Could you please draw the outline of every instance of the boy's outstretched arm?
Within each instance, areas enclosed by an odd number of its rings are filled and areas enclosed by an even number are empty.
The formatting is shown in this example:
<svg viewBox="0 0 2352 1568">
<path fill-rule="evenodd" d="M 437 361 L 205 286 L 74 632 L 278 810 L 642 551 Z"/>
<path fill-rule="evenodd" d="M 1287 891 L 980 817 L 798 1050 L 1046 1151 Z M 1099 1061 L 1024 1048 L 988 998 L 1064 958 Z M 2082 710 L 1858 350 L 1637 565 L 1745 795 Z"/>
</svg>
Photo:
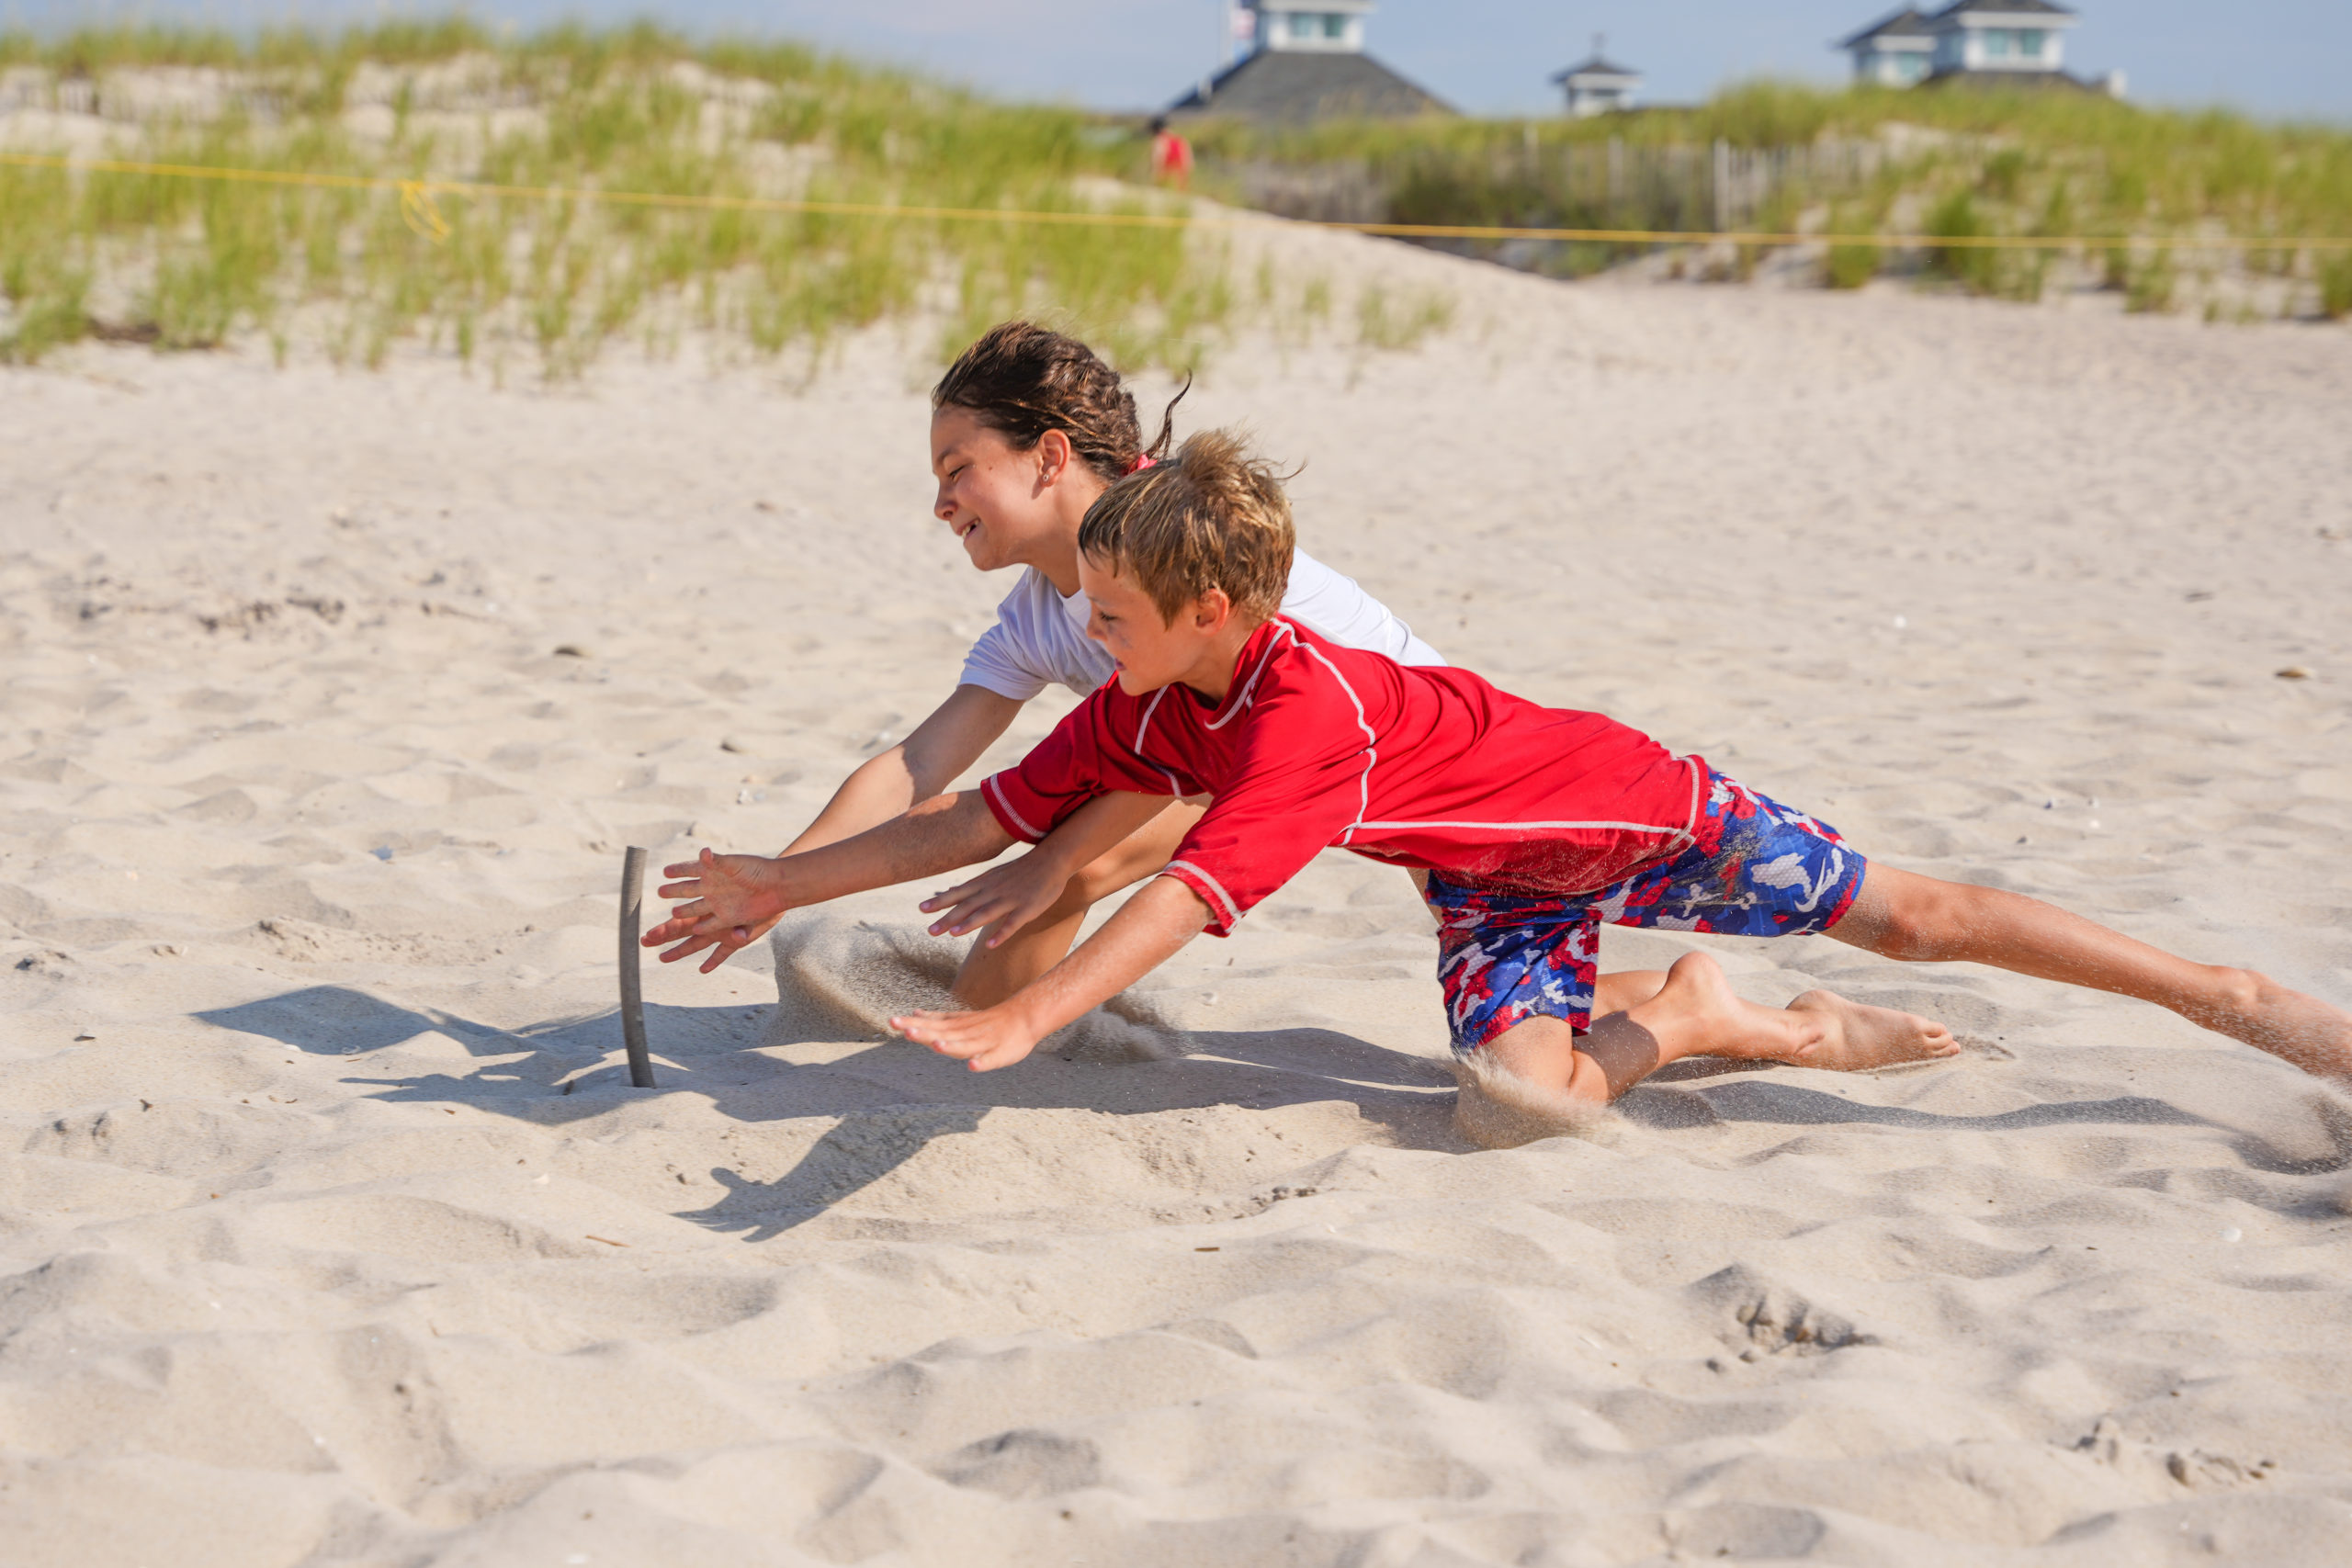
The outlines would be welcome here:
<svg viewBox="0 0 2352 1568">
<path fill-rule="evenodd" d="M 908 1038 L 945 1055 L 967 1060 L 974 1071 L 992 1070 L 1022 1061 L 1041 1039 L 1113 997 L 1176 953 L 1210 922 L 1208 906 L 1185 884 L 1164 874 L 1148 881 L 1095 933 L 1051 970 L 1002 1003 L 978 1011 L 957 1013 L 921 1012 L 890 1019 L 891 1026 Z"/>
<path fill-rule="evenodd" d="M 706 974 L 718 965 L 759 924 L 785 912 L 857 892 L 931 875 L 995 857 L 1014 841 L 999 825 L 977 792 L 967 791 L 922 802 L 903 815 L 852 838 L 803 853 L 775 858 L 718 854 L 706 848 L 697 861 L 666 866 L 664 874 L 680 879 L 660 886 L 660 897 L 684 901 L 641 939 L 646 947 L 680 944 L 661 955 L 665 963 L 687 956 L 713 939 L 729 937 L 701 967 Z"/>
</svg>

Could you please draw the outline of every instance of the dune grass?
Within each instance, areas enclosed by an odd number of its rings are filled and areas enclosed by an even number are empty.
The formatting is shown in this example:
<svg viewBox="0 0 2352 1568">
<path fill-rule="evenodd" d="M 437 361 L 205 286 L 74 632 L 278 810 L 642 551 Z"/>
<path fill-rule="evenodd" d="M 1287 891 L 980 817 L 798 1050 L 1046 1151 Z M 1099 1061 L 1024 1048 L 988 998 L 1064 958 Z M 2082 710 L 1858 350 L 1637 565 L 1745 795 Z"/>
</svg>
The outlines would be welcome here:
<svg viewBox="0 0 2352 1568">
<path fill-rule="evenodd" d="M 1739 218 L 1762 229 L 1768 217 L 1818 231 L 2133 240 L 2212 236 L 2352 239 L 2352 128 L 2314 124 L 2265 124 L 2231 112 L 2153 110 L 2090 93 L 1824 89 L 1766 82 L 1733 87 L 1701 107 L 1584 119 L 1489 120 L 1445 118 L 1272 128 L 1206 124 L 1196 137 L 1205 179 L 1238 188 L 1253 168 L 1342 170 L 1386 194 L 1386 217 L 1398 221 L 1697 231 L 1713 228 L 1706 155 L 1717 141 L 1743 151 L 1873 143 L 1881 153 L 1862 171 L 1829 178 L 1821 162 Z M 2229 269 L 2297 282 L 2297 296 L 2333 314 L 2351 310 L 2352 267 L 2340 252 L 2286 244 L 2249 252 L 2165 253 L 2123 243 L 2106 270 L 2136 309 L 2165 309 L 2184 268 Z M 1824 281 L 1849 288 L 1898 265 L 1975 291 L 2026 299 L 2040 294 L 2052 251 L 1895 254 L 1871 245 L 1825 246 Z M 1563 244 L 1535 265 L 1573 275 L 1642 253 L 1647 246 Z M 1613 141 L 1646 176 L 1594 187 L 1599 152 Z"/>
<path fill-rule="evenodd" d="M 1182 227 L 1123 229 L 613 205 L 562 197 L 444 194 L 404 207 L 398 191 L 286 187 L 0 166 L 0 355 L 27 361 L 93 332 L 195 349 L 258 332 L 280 350 L 316 338 L 339 359 L 377 364 L 401 338 L 420 337 L 468 357 L 527 355 L 551 375 L 574 375 L 615 341 L 637 336 L 657 350 L 698 329 L 765 354 L 821 347 L 842 331 L 944 305 L 949 344 L 1015 312 L 1043 312 L 1099 342 L 1124 364 L 1190 367 L 1233 304 L 1219 249 Z M 227 86 L 205 114 L 119 121 L 110 156 L 150 161 L 550 188 L 977 209 L 1071 210 L 1098 204 L 1096 178 L 1131 172 L 1134 139 L 1071 110 L 1001 105 L 919 79 L 774 44 L 692 44 L 650 27 L 501 39 L 465 20 L 393 24 L 330 36 L 290 30 L 251 37 L 144 28 L 0 41 L 0 62 L 46 68 L 62 102 L 78 90 L 105 103 L 169 67 L 206 68 Z"/>
</svg>

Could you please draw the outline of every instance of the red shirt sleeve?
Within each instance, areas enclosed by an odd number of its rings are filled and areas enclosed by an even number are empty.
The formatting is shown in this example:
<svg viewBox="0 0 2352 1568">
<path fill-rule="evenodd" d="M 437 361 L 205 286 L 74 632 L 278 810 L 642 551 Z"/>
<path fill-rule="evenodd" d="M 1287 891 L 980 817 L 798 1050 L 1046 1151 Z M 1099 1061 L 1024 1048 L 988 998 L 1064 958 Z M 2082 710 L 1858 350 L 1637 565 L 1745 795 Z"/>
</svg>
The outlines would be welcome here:
<svg viewBox="0 0 2352 1568">
<path fill-rule="evenodd" d="M 1177 780 L 1117 740 L 1119 733 L 1134 734 L 1137 728 L 1135 702 L 1108 682 L 1069 715 L 1015 767 L 987 777 L 980 787 L 983 800 L 1006 833 L 1025 843 L 1038 843 L 1088 799 L 1114 791 L 1165 795 L 1178 794 Z"/>
<path fill-rule="evenodd" d="M 1329 693 L 1306 691 L 1260 701 L 1229 777 L 1162 874 L 1190 886 L 1210 909 L 1209 933 L 1224 937 L 1252 907 L 1285 884 L 1361 817 L 1372 741 L 1351 706 Z"/>
</svg>

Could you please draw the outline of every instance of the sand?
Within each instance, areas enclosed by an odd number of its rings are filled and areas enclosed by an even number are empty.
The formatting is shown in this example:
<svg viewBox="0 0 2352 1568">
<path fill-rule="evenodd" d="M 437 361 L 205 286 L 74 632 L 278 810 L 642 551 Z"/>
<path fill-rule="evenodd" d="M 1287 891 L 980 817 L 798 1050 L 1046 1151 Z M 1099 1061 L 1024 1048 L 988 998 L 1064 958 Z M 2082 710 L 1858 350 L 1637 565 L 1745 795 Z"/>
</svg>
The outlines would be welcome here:
<svg viewBox="0 0 2352 1568">
<path fill-rule="evenodd" d="M 620 849 L 780 845 L 853 764 L 930 709 L 999 595 L 927 516 L 922 327 L 853 339 L 820 372 L 614 356 L 582 387 L 548 389 L 410 355 L 379 373 L 96 347 L 0 378 L 0 1560 L 12 1564 L 1356 1564 L 2338 1562 L 2352 1531 L 2352 1110 L 2308 1077 L 2151 1009 L 1960 966 L 1897 966 L 1820 938 L 1768 944 L 1612 931 L 1608 963 L 1655 964 L 1703 944 L 1764 1002 L 1817 985 L 1944 1017 L 1969 1044 L 1960 1060 L 1875 1076 L 1670 1068 L 1585 1136 L 1479 1153 L 1455 1140 L 1428 927 L 1396 873 L 1331 855 L 1221 942 L 1203 940 L 1146 986 L 1135 1032 L 981 1077 L 867 1029 L 873 1007 L 931 966 L 907 888 L 856 898 L 792 926 L 777 957 L 647 978 L 660 1091 L 624 1088 L 611 968 Z M 1453 291 L 1456 326 L 1411 354 L 1253 330 L 1210 367 L 1188 422 L 1244 421 L 1293 460 L 1304 537 L 1453 656 L 1538 699 L 1603 708 L 1829 819 L 1889 863 L 2040 893 L 2156 942 L 2352 1000 L 2351 336 L 1939 299 L 1536 280 L 1341 238 L 1301 237 L 1314 265 Z M 993 761 L 1042 735 L 1060 702 L 1033 707 Z"/>
</svg>

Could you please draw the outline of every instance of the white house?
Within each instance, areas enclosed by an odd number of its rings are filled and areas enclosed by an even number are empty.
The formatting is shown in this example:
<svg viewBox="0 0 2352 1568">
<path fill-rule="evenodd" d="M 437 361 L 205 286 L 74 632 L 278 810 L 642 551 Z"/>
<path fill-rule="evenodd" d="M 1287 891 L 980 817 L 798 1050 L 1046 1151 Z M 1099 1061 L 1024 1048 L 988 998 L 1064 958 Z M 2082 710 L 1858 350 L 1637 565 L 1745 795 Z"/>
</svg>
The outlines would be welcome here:
<svg viewBox="0 0 2352 1568">
<path fill-rule="evenodd" d="M 2079 22 L 2075 13 L 2048 0 L 1957 0 L 1928 20 L 1935 37 L 1932 75 L 1968 73 L 2062 73 L 2065 31 Z"/>
<path fill-rule="evenodd" d="M 1589 118 L 1632 107 L 1645 79 L 1639 72 L 1609 62 L 1605 57 L 1605 36 L 1596 35 L 1591 58 L 1556 73 L 1550 80 L 1564 90 L 1567 113 L 1574 118 Z"/>
<path fill-rule="evenodd" d="M 1852 55 L 1856 81 L 1895 86 L 1956 80 L 1979 85 L 2092 86 L 2064 71 L 2065 32 L 2080 22 L 2075 12 L 2051 0 L 1955 0 L 1931 14 L 1906 7 L 1836 45 Z M 2120 73 L 2110 73 L 2104 89 L 2120 94 Z"/>
</svg>

